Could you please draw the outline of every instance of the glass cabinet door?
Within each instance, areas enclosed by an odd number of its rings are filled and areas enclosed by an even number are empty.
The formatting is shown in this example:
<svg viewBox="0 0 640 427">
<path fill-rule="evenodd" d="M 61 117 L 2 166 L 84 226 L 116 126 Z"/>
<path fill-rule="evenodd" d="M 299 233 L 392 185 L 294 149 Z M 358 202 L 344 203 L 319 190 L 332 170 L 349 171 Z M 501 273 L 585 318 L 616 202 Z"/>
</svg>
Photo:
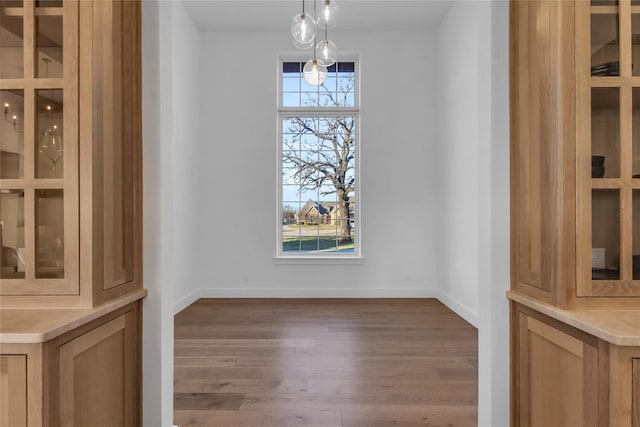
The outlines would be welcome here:
<svg viewBox="0 0 640 427">
<path fill-rule="evenodd" d="M 640 2 L 629 0 L 592 0 L 588 2 L 576 2 L 576 40 L 578 51 L 576 58 L 577 100 L 576 118 L 578 125 L 576 130 L 577 158 L 577 212 L 578 224 L 577 247 L 577 296 L 640 296 L 640 48 Z"/>
<path fill-rule="evenodd" d="M 0 105 L 4 116 L 0 123 L 0 295 L 70 295 L 79 293 L 79 276 L 78 247 L 79 243 L 78 206 L 78 55 L 77 46 L 78 20 L 78 1 L 0 0 Z"/>
</svg>

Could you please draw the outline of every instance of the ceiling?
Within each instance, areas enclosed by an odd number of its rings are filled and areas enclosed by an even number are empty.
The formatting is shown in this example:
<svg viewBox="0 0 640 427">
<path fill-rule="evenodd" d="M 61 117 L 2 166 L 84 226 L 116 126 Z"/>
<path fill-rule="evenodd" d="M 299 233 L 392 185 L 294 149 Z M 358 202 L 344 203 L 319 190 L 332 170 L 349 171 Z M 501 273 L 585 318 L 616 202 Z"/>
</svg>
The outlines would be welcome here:
<svg viewBox="0 0 640 427">
<path fill-rule="evenodd" d="M 181 0 L 200 31 L 288 31 L 292 18 L 301 11 L 302 1 L 295 0 Z M 439 24 L 454 0 L 338 0 L 338 30 L 421 30 L 437 28 Z M 306 0 L 306 10 L 310 13 L 313 9 L 313 1 Z M 319 5 L 322 0 L 317 0 Z"/>
</svg>

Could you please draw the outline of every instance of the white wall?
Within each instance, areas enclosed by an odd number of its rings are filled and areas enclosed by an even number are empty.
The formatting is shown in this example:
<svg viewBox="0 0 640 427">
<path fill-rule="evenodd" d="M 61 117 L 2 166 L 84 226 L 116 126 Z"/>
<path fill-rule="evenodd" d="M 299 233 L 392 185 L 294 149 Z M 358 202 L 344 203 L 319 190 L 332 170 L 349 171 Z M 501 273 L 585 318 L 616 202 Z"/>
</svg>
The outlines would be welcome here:
<svg viewBox="0 0 640 427">
<path fill-rule="evenodd" d="M 288 32 L 268 33 L 219 32 L 202 34 L 202 139 L 197 143 L 198 159 L 192 166 L 198 175 L 193 182 L 194 201 L 193 214 L 200 233 L 189 253 L 194 256 L 191 264 L 198 273 L 198 287 L 204 289 L 196 296 L 434 296 L 436 263 L 435 220 L 440 213 L 435 194 L 439 179 L 435 172 L 435 71 L 433 60 L 435 53 L 435 34 L 427 31 L 372 32 L 333 33 L 340 50 L 360 53 L 362 74 L 361 197 L 364 263 L 359 265 L 274 265 L 276 233 L 276 167 L 277 133 L 276 90 L 278 53 L 294 51 Z M 248 273 L 248 281 L 243 281 L 244 273 Z M 177 310 L 184 305 L 178 300 Z"/>
<path fill-rule="evenodd" d="M 467 319 L 479 327 L 479 427 L 506 427 L 509 423 L 509 328 L 508 305 L 505 293 L 509 286 L 509 198 L 508 69 L 508 3 L 504 1 L 455 1 L 437 31 L 438 93 L 438 158 L 442 182 L 440 197 L 442 213 L 438 218 L 440 298 L 458 313 L 473 313 Z"/>
<path fill-rule="evenodd" d="M 195 225 L 189 221 L 189 207 L 193 202 L 193 193 L 186 191 L 192 181 L 189 166 L 193 161 L 194 146 L 200 138 L 197 113 L 198 103 L 199 69 L 197 61 L 199 49 L 199 36 L 181 3 L 150 0 L 144 0 L 143 5 L 143 138 L 144 202 L 144 286 L 150 292 L 143 305 L 143 420 L 145 426 L 171 426 L 173 419 L 173 313 L 175 297 L 188 293 L 193 282 L 190 268 L 183 268 L 190 259 L 187 250 L 195 235 Z"/>
<path fill-rule="evenodd" d="M 194 166 L 199 152 L 200 134 L 200 118 L 199 114 L 201 81 L 199 60 L 201 51 L 200 36 L 182 3 L 147 0 L 143 2 L 143 101 L 144 217 L 144 284 L 150 294 L 144 301 L 143 379 L 143 417 L 145 426 L 170 426 L 173 420 L 173 314 L 175 301 L 193 292 L 196 282 L 195 277 L 194 246 L 198 239 L 197 231 L 199 224 L 194 220 L 198 195 L 193 189 L 193 183 L 196 179 Z"/>
<path fill-rule="evenodd" d="M 173 301 L 172 283 L 168 274 L 169 265 L 165 262 L 167 249 L 171 236 L 165 225 L 172 212 L 167 209 L 167 183 L 171 183 L 170 164 L 170 123 L 164 123 L 163 119 L 167 118 L 166 105 L 170 105 L 170 96 L 166 96 L 171 87 L 167 68 L 170 64 L 170 48 L 161 48 L 171 41 L 170 3 L 147 0 L 142 3 L 142 37 L 143 157 L 144 189 L 143 193 L 144 237 L 143 283 L 149 294 L 143 301 L 143 426 L 167 426 L 172 424 L 172 392 L 173 319 L 166 313 L 171 313 Z"/>
<path fill-rule="evenodd" d="M 437 94 L 438 140 L 436 155 L 438 160 L 440 181 L 439 205 L 441 213 L 438 217 L 439 288 L 450 306 L 471 314 L 472 322 L 477 325 L 479 275 L 479 224 L 478 219 L 479 199 L 482 194 L 479 187 L 479 172 L 487 172 L 487 168 L 479 164 L 479 90 L 481 85 L 478 60 L 478 2 L 454 2 L 437 30 L 436 57 L 438 76 Z"/>
<path fill-rule="evenodd" d="M 199 204 L 203 195 L 193 185 L 198 182 L 198 172 L 196 167 L 201 150 L 200 95 L 202 91 L 201 68 L 201 37 L 192 19 L 181 2 L 172 2 L 171 51 L 171 113 L 173 150 L 171 155 L 172 181 L 172 196 L 171 205 L 173 212 L 173 219 L 170 226 L 175 234 L 171 254 L 176 270 L 177 279 L 174 285 L 174 301 L 180 301 L 197 289 L 197 270 L 204 266 L 194 263 L 194 250 L 199 238 L 199 228 L 202 224 L 197 223 Z"/>
<path fill-rule="evenodd" d="M 509 6 L 506 0 L 481 1 L 478 17 L 480 25 L 479 50 L 481 81 L 480 94 L 481 150 L 479 159 L 485 170 L 481 175 L 480 185 L 483 190 L 480 202 L 480 253 L 479 324 L 479 427 L 509 426 L 509 306 L 505 294 L 510 282 L 509 173 L 509 63 L 508 58 L 509 36 Z"/>
</svg>

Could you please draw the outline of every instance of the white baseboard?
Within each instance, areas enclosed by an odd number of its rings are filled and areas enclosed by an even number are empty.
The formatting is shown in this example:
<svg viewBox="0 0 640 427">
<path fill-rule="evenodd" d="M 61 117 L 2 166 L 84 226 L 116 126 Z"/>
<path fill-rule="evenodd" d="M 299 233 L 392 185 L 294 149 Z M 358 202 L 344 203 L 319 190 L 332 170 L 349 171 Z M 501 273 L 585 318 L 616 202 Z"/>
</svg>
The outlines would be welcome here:
<svg viewBox="0 0 640 427">
<path fill-rule="evenodd" d="M 477 313 L 473 311 L 465 305 L 461 303 L 457 300 L 444 293 L 440 290 L 437 290 L 437 294 L 436 298 L 445 305 L 477 329 L 479 324 L 479 318 Z"/>
<path fill-rule="evenodd" d="M 203 289 L 198 289 L 181 298 L 178 301 L 174 302 L 174 316 L 180 312 L 195 302 L 200 298 L 201 298 L 200 293 Z"/>
<path fill-rule="evenodd" d="M 201 298 L 435 298 L 437 290 L 433 289 L 401 288 L 371 288 L 367 289 L 355 288 L 215 288 L 199 289 Z"/>
<path fill-rule="evenodd" d="M 385 288 L 361 289 L 349 288 L 232 288 L 200 288 L 181 298 L 174 303 L 174 315 L 178 313 L 201 298 L 436 298 L 445 305 L 473 326 L 478 328 L 478 315 L 466 306 L 455 299 L 450 297 L 437 289 Z"/>
</svg>

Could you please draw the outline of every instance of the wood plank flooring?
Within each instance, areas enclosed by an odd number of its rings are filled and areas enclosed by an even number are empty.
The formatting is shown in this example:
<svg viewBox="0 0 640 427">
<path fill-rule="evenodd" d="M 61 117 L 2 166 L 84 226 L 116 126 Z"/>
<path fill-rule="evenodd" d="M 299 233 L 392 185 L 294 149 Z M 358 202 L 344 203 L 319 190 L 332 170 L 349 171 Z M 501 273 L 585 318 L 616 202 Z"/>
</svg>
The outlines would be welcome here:
<svg viewBox="0 0 640 427">
<path fill-rule="evenodd" d="M 477 426 L 477 331 L 435 299 L 201 299 L 175 316 L 174 423 L 179 426 L 240 427 L 395 427 L 456 426 Z"/>
</svg>

